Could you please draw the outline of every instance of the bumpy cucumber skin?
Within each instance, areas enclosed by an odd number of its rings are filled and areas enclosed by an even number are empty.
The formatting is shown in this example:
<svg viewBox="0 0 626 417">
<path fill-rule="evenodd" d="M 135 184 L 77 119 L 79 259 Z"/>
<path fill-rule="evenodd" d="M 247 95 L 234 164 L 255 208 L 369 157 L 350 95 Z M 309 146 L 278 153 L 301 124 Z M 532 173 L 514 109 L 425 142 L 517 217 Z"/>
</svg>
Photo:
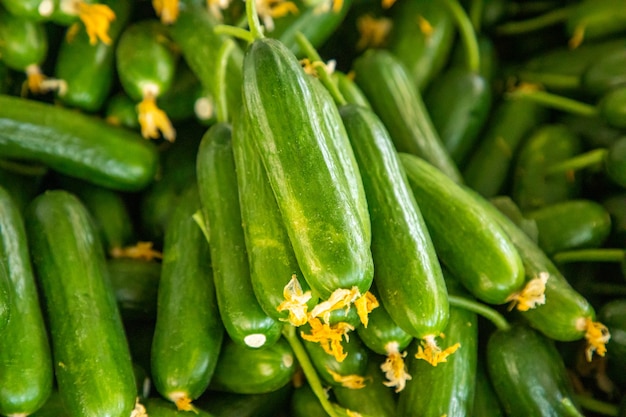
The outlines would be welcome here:
<svg viewBox="0 0 626 417">
<path fill-rule="evenodd" d="M 398 350 L 402 352 L 410 343 L 415 338 L 405 331 L 395 323 L 387 311 L 385 307 L 381 305 L 373 310 L 368 317 L 368 323 L 367 327 L 363 326 L 359 326 L 356 330 L 361 340 L 372 351 L 380 355 L 384 355 L 388 354 L 387 347 L 389 343 L 397 343 Z M 378 292 L 374 293 L 378 299 Z"/>
<path fill-rule="evenodd" d="M 595 320 L 595 311 L 592 305 L 579 293 L 571 286 L 559 270 L 533 240 L 526 235 L 522 230 L 486 200 L 476 193 L 467 188 L 467 190 L 474 199 L 505 232 L 514 245 L 522 259 L 527 280 L 536 278 L 542 273 L 549 273 L 545 291 L 545 303 L 527 311 L 519 313 L 527 320 L 530 325 L 552 339 L 560 341 L 572 341 L 581 339 L 586 332 L 581 325 L 581 320 L 588 319 Z"/>
<path fill-rule="evenodd" d="M 217 300 L 221 317 L 228 335 L 237 343 L 254 347 L 270 346 L 280 338 L 282 324 L 265 313 L 255 296 L 251 281 L 244 234 L 241 219 L 235 163 L 231 142 L 232 132 L 231 125 L 221 123 L 212 126 L 205 134 L 200 145 L 197 158 L 197 175 L 201 201 L 208 221 L 210 238 L 210 249 Z M 264 335 L 266 340 L 259 346 L 246 341 L 249 335 Z"/>
<path fill-rule="evenodd" d="M 277 308 L 284 300 L 283 289 L 295 274 L 304 292 L 309 290 L 307 282 L 303 279 L 275 198 L 253 139 L 245 115 L 241 114 L 233 123 L 233 138 L 232 143 L 236 167 L 242 222 L 250 267 L 250 277 L 256 297 L 266 314 L 277 320 L 287 319 L 288 311 L 279 312 Z M 315 303 L 316 297 L 311 297 Z"/>
<path fill-rule="evenodd" d="M 31 414 L 42 406 L 52 391 L 53 377 L 52 359 L 46 330 L 39 302 L 39 297 L 31 264 L 23 216 L 11 197 L 6 190 L 0 187 L 0 265 L 4 266 L 8 275 L 12 300 L 10 321 L 0 333 L 0 415 Z"/>
<path fill-rule="evenodd" d="M 509 297 L 523 287 L 525 279 L 522 261 L 513 244 L 502 228 L 496 223 L 463 187 L 456 184 L 431 165 L 415 156 L 401 153 L 400 157 L 416 200 L 421 210 L 438 255 L 442 263 L 477 298 L 488 303 L 499 304 L 505 303 Z"/>
<path fill-rule="evenodd" d="M 352 145 L 360 170 L 369 206 L 372 231 L 371 249 L 375 267 L 375 279 L 380 300 L 396 323 L 408 333 L 417 338 L 439 334 L 446 326 L 449 310 L 446 288 L 440 264 L 431 238 L 389 134 L 380 119 L 370 110 L 354 105 L 346 105 L 339 110 Z"/>
<path fill-rule="evenodd" d="M 104 416 L 127 417 L 134 408 L 137 393 L 131 358 L 119 312 L 106 270 L 104 254 L 88 212 L 76 197 L 64 191 L 56 190 L 46 192 L 35 199 L 29 208 L 27 229 L 37 273 L 49 322 L 56 376 L 59 391 L 68 410 L 73 416 Z"/>
<path fill-rule="evenodd" d="M 9 68 L 20 71 L 24 71 L 30 65 L 41 65 L 45 59 L 48 52 L 48 39 L 43 24 L 31 20 L 27 18 L 11 15 L 0 7 L 0 54 L 3 60 Z"/>
<path fill-rule="evenodd" d="M 511 329 L 495 331 L 489 338 L 487 345 L 486 362 L 489 375 L 499 399 L 507 415 L 514 417 L 571 415 L 566 412 L 560 402 L 565 399 L 572 400 L 573 391 L 562 359 L 552 342 L 529 327 L 522 324 L 514 324 Z"/>
<path fill-rule="evenodd" d="M 276 391 L 289 383 L 295 371 L 297 366 L 294 354 L 285 339 L 281 338 L 274 344 L 263 349 L 252 349 L 235 343 L 226 337 L 222 347 L 219 360 L 209 388 L 213 390 L 245 394 L 258 394 Z"/>
<path fill-rule="evenodd" d="M 210 261 L 210 251 L 204 235 L 191 216 L 201 207 L 197 188 L 194 183 L 184 194 L 172 216 L 165 233 L 164 255 L 161 277 L 159 284 L 156 323 L 151 351 L 152 377 L 156 389 L 166 398 L 175 401 L 177 394 L 185 394 L 188 399 L 197 399 L 207 388 L 216 365 L 224 332 L 217 305 Z"/>
<path fill-rule="evenodd" d="M 293 54 L 277 40 L 264 38 L 255 41 L 249 46 L 244 60 L 243 87 L 244 108 L 250 119 L 257 145 L 287 228 L 298 261 L 308 284 L 325 299 L 336 289 L 356 286 L 362 294 L 369 290 L 373 277 L 373 264 L 370 250 L 371 232 L 363 223 L 363 200 L 353 194 L 353 184 L 358 183 L 359 178 L 351 178 L 345 167 L 345 153 L 337 151 L 336 146 L 343 146 L 342 140 L 332 145 L 337 126 L 328 126 L 329 116 L 318 104 L 319 97 Z"/>
<path fill-rule="evenodd" d="M 121 191 L 138 191 L 147 186 L 153 179 L 156 173 L 158 162 L 158 157 L 155 147 L 136 134 L 125 129 L 111 126 L 93 117 L 79 114 L 71 110 L 44 103 L 4 95 L 0 95 L 0 152 L 5 157 L 39 162 L 59 172 L 91 182 L 95 184 Z"/>
<path fill-rule="evenodd" d="M 124 0 L 109 0 L 100 2 L 111 8 L 115 14 L 115 20 L 111 23 L 108 34 L 112 41 L 111 45 L 100 41 L 95 45 L 91 44 L 84 26 L 79 26 L 79 31 L 71 40 L 65 39 L 61 44 L 56 58 L 55 77 L 67 82 L 67 89 L 61 94 L 57 91 L 57 98 L 66 106 L 76 107 L 93 113 L 101 108 L 108 96 L 115 79 L 115 65 L 114 61 L 115 53 L 115 44 L 121 32 L 128 22 L 131 12 L 131 2 Z"/>
<path fill-rule="evenodd" d="M 160 95 L 169 89 L 173 83 L 178 55 L 173 51 L 171 41 L 168 37 L 167 29 L 158 20 L 143 20 L 126 27 L 120 37 L 115 52 L 115 57 L 118 75 L 123 88 L 134 101 L 141 101 L 144 95 L 143 87 L 148 83 L 157 87 L 156 96 Z"/>
<path fill-rule="evenodd" d="M 390 51 L 380 50 L 369 50 L 354 61 L 355 81 L 365 94 L 373 108 L 385 125 L 391 136 L 398 151 L 413 154 L 421 157 L 438 168 L 458 184 L 463 182 L 460 172 L 446 149 L 434 127 L 421 95 L 410 81 L 408 72 L 401 62 Z"/>
</svg>

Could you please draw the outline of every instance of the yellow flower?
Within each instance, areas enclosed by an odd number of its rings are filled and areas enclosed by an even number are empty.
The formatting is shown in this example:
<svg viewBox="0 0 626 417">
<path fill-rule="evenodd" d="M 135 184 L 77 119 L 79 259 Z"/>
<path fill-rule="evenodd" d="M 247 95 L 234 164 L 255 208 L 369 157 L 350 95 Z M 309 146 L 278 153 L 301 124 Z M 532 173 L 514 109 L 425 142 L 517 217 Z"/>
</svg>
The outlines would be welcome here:
<svg viewBox="0 0 626 417">
<path fill-rule="evenodd" d="M 357 312 L 361 322 L 366 328 L 368 324 L 368 316 L 371 311 L 379 306 L 379 303 L 375 296 L 369 291 L 364 295 L 355 300 L 354 304 L 357 309 Z"/>
<path fill-rule="evenodd" d="M 357 287 L 356 286 L 351 289 L 345 289 L 341 288 L 334 291 L 328 299 L 316 305 L 310 313 L 310 318 L 322 317 L 325 323 L 329 323 L 331 312 L 342 308 L 349 309 L 351 304 L 361 295 Z"/>
<path fill-rule="evenodd" d="M 416 358 L 425 360 L 433 366 L 436 366 L 440 363 L 447 362 L 447 357 L 455 352 L 460 347 L 460 343 L 457 343 L 443 350 L 437 345 L 434 336 L 426 336 L 420 343 L 417 354 L 415 356 Z"/>
<path fill-rule="evenodd" d="M 231 0 L 207 0 L 207 7 L 210 13 L 214 16 L 221 21 L 223 20 L 223 16 L 222 11 L 228 8 Z"/>
<path fill-rule="evenodd" d="M 172 143 L 175 139 L 176 133 L 168 117 L 165 112 L 157 107 L 156 100 L 155 88 L 149 87 L 145 89 L 143 100 L 137 106 L 138 117 L 141 128 L 141 133 L 144 138 L 149 139 L 155 139 L 159 137 L 159 131 L 161 131 L 164 138 Z"/>
<path fill-rule="evenodd" d="M 368 48 L 373 48 L 380 47 L 384 45 L 391 30 L 393 24 L 391 19 L 384 17 L 376 18 L 369 14 L 365 14 L 357 19 L 357 29 L 360 35 L 356 47 L 360 50 Z"/>
<path fill-rule="evenodd" d="M 88 4 L 81 0 L 79 0 L 74 2 L 79 19 L 84 23 L 90 42 L 90 44 L 95 45 L 100 40 L 107 45 L 110 45 L 112 41 L 108 34 L 111 22 L 115 19 L 115 14 L 109 6 L 101 4 Z"/>
<path fill-rule="evenodd" d="M 307 334 L 301 333 L 301 337 L 305 340 L 320 343 L 321 346 L 326 353 L 332 355 L 338 362 L 342 362 L 347 357 L 347 353 L 343 352 L 343 347 L 341 343 L 344 337 L 347 342 L 349 339 L 347 332 L 354 330 L 354 327 L 347 323 L 343 322 L 338 323 L 332 326 L 323 322 L 317 318 L 313 318 L 309 320 L 309 324 L 311 327 L 311 333 Z"/>
<path fill-rule="evenodd" d="M 331 375 L 334 381 L 340 383 L 344 387 L 352 389 L 360 389 L 365 387 L 365 382 L 366 378 L 362 376 L 354 374 L 348 375 L 342 375 L 338 373 L 327 367 L 326 368 L 327 372 Z"/>
<path fill-rule="evenodd" d="M 111 249 L 110 254 L 113 258 L 125 258 L 140 259 L 146 261 L 150 261 L 154 259 L 162 259 L 162 253 L 153 249 L 153 242 L 145 242 L 139 241 L 136 245 L 122 248 L 117 247 Z"/>
<path fill-rule="evenodd" d="M 299 11 L 295 3 L 283 0 L 256 0 L 256 10 L 266 29 L 269 32 L 273 31 L 274 27 L 274 23 L 273 19 L 283 17 L 290 13 L 297 14 Z"/>
<path fill-rule="evenodd" d="M 417 23 L 420 30 L 427 38 L 431 36 L 434 31 L 434 29 L 430 22 L 425 18 L 419 14 Z"/>
<path fill-rule="evenodd" d="M 545 304 L 545 289 L 549 274 L 548 272 L 541 272 L 539 276 L 529 281 L 522 290 L 508 297 L 507 301 L 511 302 L 509 310 L 516 308 L 520 311 L 527 311 L 539 305 Z"/>
<path fill-rule="evenodd" d="M 586 318 L 582 326 L 585 331 L 585 338 L 588 343 L 585 353 L 588 361 L 591 361 L 593 356 L 594 352 L 603 357 L 607 351 L 606 346 L 610 339 L 610 334 L 608 328 L 600 322 L 594 322 L 591 318 Z"/>
<path fill-rule="evenodd" d="M 163 24 L 171 24 L 175 22 L 178 17 L 179 13 L 179 0 L 153 0 L 152 3 L 156 14 L 160 17 Z"/>
<path fill-rule="evenodd" d="M 289 316 L 287 320 L 294 326 L 301 326 L 307 322 L 307 302 L 312 298 L 311 291 L 303 292 L 300 284 L 295 274 L 294 274 L 288 284 L 284 287 L 283 294 L 285 300 L 276 309 L 281 312 L 286 310 L 289 311 Z"/>
<path fill-rule="evenodd" d="M 381 365 L 381 369 L 385 374 L 387 381 L 382 383 L 388 387 L 395 387 L 395 393 L 402 391 L 405 387 L 406 381 L 412 379 L 411 375 L 407 371 L 404 359 L 408 352 L 399 353 L 398 342 L 391 342 L 385 347 L 388 353 L 385 362 Z"/>
<path fill-rule="evenodd" d="M 27 78 L 24 87 L 29 91 L 35 94 L 42 94 L 56 90 L 61 97 L 67 92 L 67 83 L 63 80 L 47 77 L 42 73 L 41 69 L 38 65 L 34 64 L 28 66 L 25 70 Z M 25 95 L 25 91 L 23 91 L 23 95 Z"/>
</svg>

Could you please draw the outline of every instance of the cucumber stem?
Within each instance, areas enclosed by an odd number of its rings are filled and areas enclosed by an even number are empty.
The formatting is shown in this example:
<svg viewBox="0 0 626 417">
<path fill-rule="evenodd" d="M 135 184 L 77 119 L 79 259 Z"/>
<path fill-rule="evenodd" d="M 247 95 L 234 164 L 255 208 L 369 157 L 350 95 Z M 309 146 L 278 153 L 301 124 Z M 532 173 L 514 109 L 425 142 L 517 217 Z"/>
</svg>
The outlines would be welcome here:
<svg viewBox="0 0 626 417">
<path fill-rule="evenodd" d="M 578 403 L 583 409 L 607 416 L 613 417 L 617 417 L 619 414 L 619 406 L 614 404 L 605 402 L 591 397 L 580 395 L 578 395 L 575 397 Z"/>
<path fill-rule="evenodd" d="M 229 117 L 228 112 L 227 91 L 226 72 L 230 55 L 235 46 L 234 41 L 227 39 L 220 47 L 217 56 L 217 62 L 218 64 L 215 72 L 216 92 L 216 118 L 218 122 L 227 122 Z"/>
<path fill-rule="evenodd" d="M 506 96 L 510 98 L 521 98 L 531 100 L 537 103 L 553 109 L 588 117 L 598 116 L 599 112 L 598 107 L 566 97 L 544 91 L 527 89 L 518 89 L 511 92 L 506 93 Z"/>
<path fill-rule="evenodd" d="M 625 251 L 621 249 L 582 249 L 580 250 L 573 250 L 560 252 L 553 255 L 553 260 L 557 263 L 582 262 L 622 262 L 625 258 Z"/>
<path fill-rule="evenodd" d="M 569 6 L 549 11 L 541 15 L 530 18 L 525 20 L 508 22 L 501 25 L 495 29 L 497 34 L 504 35 L 517 35 L 535 31 L 563 22 L 571 15 L 574 6 Z"/>
<path fill-rule="evenodd" d="M 318 77 L 335 101 L 339 107 L 348 103 L 341 93 L 337 85 L 322 65 L 316 67 Z M 307 57 L 312 63 L 317 62 L 323 62 L 317 51 L 303 33 L 297 31 L 295 38 L 298 45 Z"/>
<path fill-rule="evenodd" d="M 333 406 L 327 398 L 326 393 L 310 359 L 298 337 L 294 326 L 289 325 L 285 325 L 282 330 L 282 334 L 290 345 L 312 390 L 320 402 L 322 407 L 330 417 L 339 417 Z"/>
<path fill-rule="evenodd" d="M 484 8 L 484 0 L 472 0 L 470 6 L 468 14 L 473 27 L 475 32 L 479 33 L 481 29 L 482 17 L 483 12 Z"/>
<path fill-rule="evenodd" d="M 491 321 L 498 330 L 503 330 L 505 331 L 510 329 L 510 325 L 503 315 L 498 312 L 494 309 L 484 304 L 464 297 L 452 295 L 448 294 L 449 305 L 451 306 L 471 311 Z"/>
<path fill-rule="evenodd" d="M 562 398 L 561 403 L 565 409 L 566 416 L 575 417 L 585 417 L 576 407 L 569 398 Z"/>
<path fill-rule="evenodd" d="M 585 168 L 601 165 L 606 157 L 608 150 L 603 148 L 595 149 L 560 162 L 550 167 L 547 171 L 547 175 L 555 174 L 559 174 L 570 171 L 576 171 Z"/>
<path fill-rule="evenodd" d="M 250 31 L 254 39 L 260 39 L 264 37 L 262 27 L 258 15 L 256 11 L 256 0 L 247 0 L 246 3 L 246 14 Z"/>
<path fill-rule="evenodd" d="M 529 71 L 522 70 L 517 72 L 516 76 L 523 81 L 541 85 L 549 90 L 554 89 L 564 89 L 573 90 L 580 87 L 580 77 L 571 75 L 553 74 Z"/>
<path fill-rule="evenodd" d="M 243 40 L 248 43 L 252 43 L 256 39 L 250 31 L 239 27 L 229 25 L 225 25 L 221 24 L 214 27 L 214 32 L 217 34 L 221 34 L 231 36 Z"/>
<path fill-rule="evenodd" d="M 458 29 L 465 49 L 467 61 L 466 60 L 467 69 L 471 72 L 478 73 L 480 69 L 480 58 L 479 47 L 473 25 L 469 17 L 457 0 L 444 0 L 444 4 L 453 17 L 456 23 Z"/>
</svg>

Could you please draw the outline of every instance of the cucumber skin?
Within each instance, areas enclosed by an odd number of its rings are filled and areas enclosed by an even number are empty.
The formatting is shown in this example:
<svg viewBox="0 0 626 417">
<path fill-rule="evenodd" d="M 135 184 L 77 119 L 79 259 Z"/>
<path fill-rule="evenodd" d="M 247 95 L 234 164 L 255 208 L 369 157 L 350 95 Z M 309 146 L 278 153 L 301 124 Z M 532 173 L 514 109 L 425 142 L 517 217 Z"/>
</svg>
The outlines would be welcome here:
<svg viewBox="0 0 626 417">
<path fill-rule="evenodd" d="M 46 31 L 42 23 L 33 21 L 24 17 L 14 16 L 4 10 L 0 7 L 0 52 L 2 59 L 9 68 L 19 71 L 25 71 L 28 66 L 34 64 L 41 65 L 45 59 L 48 52 L 49 45 Z"/>
<path fill-rule="evenodd" d="M 83 115 L 71 110 L 31 100 L 0 95 L 0 153 L 5 157 L 39 162 L 59 172 L 88 181 L 101 186 L 121 191 L 138 191 L 147 186 L 153 179 L 156 174 L 158 159 L 156 148 L 138 135 L 125 129 L 111 126 L 92 116 Z"/>
<path fill-rule="evenodd" d="M 251 121 L 251 127 L 257 131 L 254 136 L 301 269 L 309 285 L 325 300 L 336 289 L 357 287 L 362 294 L 369 290 L 373 277 L 373 264 L 370 250 L 371 232 L 363 223 L 362 201 L 352 193 L 355 181 L 343 165 L 345 154 L 335 149 L 343 143 L 333 144 L 334 137 L 330 135 L 337 127 L 328 125 L 328 116 L 319 105 L 319 97 L 293 54 L 280 41 L 264 38 L 255 41 L 249 46 L 244 59 L 243 86 L 244 109 Z"/>
<path fill-rule="evenodd" d="M 446 287 L 437 255 L 419 207 L 412 192 L 405 173 L 388 133 L 380 119 L 370 110 L 354 105 L 346 105 L 341 108 L 340 112 L 358 162 L 369 206 L 372 231 L 372 241 L 371 248 L 374 262 L 376 286 L 380 300 L 398 326 L 414 337 L 421 339 L 429 335 L 439 335 L 447 324 L 449 313 Z"/>
<path fill-rule="evenodd" d="M 209 247 L 202 232 L 191 216 L 201 207 L 197 187 L 193 183 L 182 197 L 172 216 L 165 233 L 164 257 L 159 285 L 156 323 L 151 351 L 152 379 L 158 392 L 165 397 L 175 401 L 172 395 L 183 393 L 190 399 L 197 399 L 207 388 L 215 368 L 221 347 L 224 331 L 217 305 L 210 261 Z"/>
<path fill-rule="evenodd" d="M 11 313 L 12 307 L 11 305 L 12 301 L 11 288 L 12 284 L 9 280 L 8 271 L 1 261 L 0 264 L 0 335 L 7 325 L 9 321 Z"/>
<path fill-rule="evenodd" d="M 74 416 L 94 416 L 128 417 L 135 406 L 137 392 L 130 353 L 113 291 L 106 271 L 104 253 L 88 212 L 76 197 L 64 191 L 47 191 L 35 199 L 29 208 L 27 230 L 39 284 L 41 288 L 49 322 L 56 378 L 60 394 L 70 414 Z"/>
<path fill-rule="evenodd" d="M 463 187 L 456 184 L 431 165 L 415 156 L 401 153 L 400 158 L 404 166 L 410 184 L 429 230 L 438 255 L 442 263 L 477 298 L 490 304 L 502 304 L 507 302 L 508 297 L 521 289 L 525 282 L 524 268 L 522 261 L 514 245 L 499 225 L 486 212 Z"/>
<path fill-rule="evenodd" d="M 0 187 L 0 262 L 7 270 L 11 285 L 12 313 L 9 323 L 0 333 L 0 414 L 7 415 L 24 413 L 31 414 L 42 407 L 52 390 L 54 380 L 51 353 L 30 258 L 23 216 L 7 191 Z M 14 344 L 17 339 L 20 343 Z"/>
<path fill-rule="evenodd" d="M 244 345 L 246 336 L 253 334 L 262 334 L 266 336 L 265 346 L 270 346 L 280 338 L 282 323 L 272 318 L 265 313 L 256 298 L 251 281 L 244 234 L 241 220 L 235 162 L 231 143 L 232 131 L 230 125 L 223 123 L 214 124 L 205 134 L 198 149 L 197 170 L 198 185 L 200 192 L 200 199 L 209 224 L 210 248 L 216 293 L 219 311 L 227 333 L 234 342 Z"/>
</svg>

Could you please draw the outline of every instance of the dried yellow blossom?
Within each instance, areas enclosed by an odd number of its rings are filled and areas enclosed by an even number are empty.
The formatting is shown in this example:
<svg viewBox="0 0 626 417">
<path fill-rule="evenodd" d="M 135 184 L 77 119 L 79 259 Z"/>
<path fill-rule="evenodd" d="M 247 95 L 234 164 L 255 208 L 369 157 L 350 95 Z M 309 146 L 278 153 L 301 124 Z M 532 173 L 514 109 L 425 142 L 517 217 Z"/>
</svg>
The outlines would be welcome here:
<svg viewBox="0 0 626 417">
<path fill-rule="evenodd" d="M 338 362 L 342 362 L 347 357 L 347 353 L 343 352 L 343 347 L 341 343 L 344 337 L 347 342 L 349 339 L 347 332 L 354 330 L 354 327 L 347 323 L 343 322 L 338 323 L 332 326 L 323 322 L 317 318 L 309 319 L 309 325 L 311 326 L 311 330 L 310 334 L 301 333 L 301 337 L 307 341 L 320 343 L 321 346 L 326 353 L 332 355 Z"/>
<path fill-rule="evenodd" d="M 583 325 L 581 326 L 585 331 L 585 338 L 587 341 L 588 345 L 585 351 L 586 357 L 588 361 L 591 361 L 593 356 L 594 352 L 601 356 L 604 356 L 606 352 L 606 345 L 610 339 L 610 334 L 608 328 L 600 322 L 594 322 L 591 318 L 586 318 Z"/>
<path fill-rule="evenodd" d="M 222 11 L 228 8 L 231 0 L 207 0 L 207 7 L 210 13 L 214 16 L 221 21 L 223 20 L 223 16 Z"/>
<path fill-rule="evenodd" d="M 257 13 L 262 21 L 267 31 L 271 32 L 274 28 L 274 23 L 273 19 L 283 17 L 290 13 L 297 14 L 299 11 L 295 3 L 283 0 L 256 0 L 256 7 Z"/>
<path fill-rule="evenodd" d="M 135 408 L 131 411 L 131 416 L 129 417 L 147 417 L 148 415 L 146 410 L 144 406 L 139 402 L 139 398 L 136 398 Z"/>
<path fill-rule="evenodd" d="M 146 261 L 150 261 L 154 259 L 162 259 L 162 253 L 158 251 L 153 249 L 153 242 L 143 242 L 139 241 L 136 245 L 127 247 L 119 248 L 111 248 L 110 255 L 114 258 L 125 258 L 140 259 Z"/>
<path fill-rule="evenodd" d="M 169 395 L 169 399 L 174 402 L 176 406 L 178 411 L 194 411 L 197 415 L 198 410 L 191 404 L 192 400 L 186 393 L 180 392 L 176 392 Z"/>
<path fill-rule="evenodd" d="M 522 290 L 510 296 L 507 300 L 511 302 L 509 310 L 516 308 L 520 311 L 527 311 L 539 305 L 545 304 L 545 289 L 549 276 L 549 272 L 541 272 L 539 276 L 529 281 Z"/>
<path fill-rule="evenodd" d="M 107 45 L 110 45 L 112 41 L 108 34 L 111 22 L 115 19 L 115 14 L 109 6 L 102 4 L 88 4 L 83 1 L 78 1 L 76 4 L 78 17 L 84 24 L 91 44 L 94 45 L 100 40 Z"/>
<path fill-rule="evenodd" d="M 327 300 L 316 305 L 310 313 L 310 318 L 323 317 L 324 322 L 328 323 L 330 319 L 330 315 L 332 311 L 344 308 L 348 310 L 351 304 L 361 295 L 357 287 L 356 286 L 351 289 L 345 289 L 341 288 L 334 291 Z"/>
<path fill-rule="evenodd" d="M 344 387 L 352 389 L 360 389 L 365 387 L 365 382 L 366 378 L 362 376 L 354 374 L 348 375 L 342 375 L 338 373 L 327 367 L 326 368 L 327 372 L 331 375 L 334 381 L 341 384 Z"/>
<path fill-rule="evenodd" d="M 399 353 L 398 342 L 391 342 L 385 347 L 388 353 L 385 361 L 380 368 L 385 374 L 387 381 L 382 384 L 388 387 L 395 387 L 395 393 L 402 391 L 405 387 L 406 381 L 412 379 L 411 375 L 407 371 L 406 365 L 403 358 L 407 356 L 407 352 Z"/>
<path fill-rule="evenodd" d="M 348 409 L 346 409 L 346 413 L 348 417 L 361 417 L 363 416 L 359 413 Z"/>
<path fill-rule="evenodd" d="M 175 139 L 176 133 L 168 117 L 165 112 L 157 107 L 155 94 L 147 93 L 137 107 L 138 117 L 141 128 L 141 133 L 144 138 L 149 139 L 155 139 L 159 137 L 159 131 L 161 131 L 164 138 L 172 143 Z"/>
<path fill-rule="evenodd" d="M 579 47 L 582 43 L 584 39 L 585 35 L 586 27 L 585 25 L 580 25 L 575 28 L 572 36 L 568 42 L 568 45 L 570 49 L 575 49 Z"/>
<path fill-rule="evenodd" d="M 179 0 L 153 0 L 152 3 L 157 16 L 159 16 L 163 24 L 170 24 L 174 23 L 177 19 L 179 14 Z"/>
<path fill-rule="evenodd" d="M 428 336 L 423 339 L 418 347 L 418 351 L 415 356 L 416 358 L 425 360 L 433 366 L 436 366 L 440 363 L 447 362 L 447 357 L 455 352 L 460 347 L 460 343 L 457 343 L 443 350 L 437 345 L 434 336 Z"/>
<path fill-rule="evenodd" d="M 281 312 L 286 310 L 290 312 L 287 321 L 294 326 L 301 326 L 307 322 L 307 302 L 312 298 L 311 291 L 303 292 L 302 288 L 295 274 L 284 288 L 283 293 L 285 300 L 276 309 Z"/>
<path fill-rule="evenodd" d="M 430 22 L 425 18 L 423 16 L 419 15 L 417 19 L 418 26 L 420 30 L 427 38 L 431 36 L 434 31 L 434 29 Z"/>
<path fill-rule="evenodd" d="M 330 75 L 334 72 L 336 65 L 336 60 L 331 60 L 326 63 L 319 61 L 311 61 L 307 58 L 300 59 L 300 63 L 302 66 L 304 71 L 309 75 L 317 77 L 319 76 L 318 69 L 321 68 L 328 74 Z"/>
<path fill-rule="evenodd" d="M 395 4 L 396 0 L 382 0 L 381 4 L 384 9 L 387 9 L 391 7 Z"/>
<path fill-rule="evenodd" d="M 375 296 L 369 290 L 364 295 L 355 300 L 354 304 L 357 310 L 358 315 L 362 324 L 367 328 L 368 322 L 368 316 L 371 311 L 379 306 L 379 303 Z"/>
<path fill-rule="evenodd" d="M 57 91 L 60 96 L 63 96 L 67 90 L 67 83 L 63 80 L 46 77 L 42 72 L 40 67 L 35 64 L 28 66 L 25 70 L 27 78 L 25 84 L 27 90 L 35 94 L 44 94 L 51 91 Z"/>
<path fill-rule="evenodd" d="M 392 28 L 393 23 L 391 19 L 384 17 L 377 18 L 369 14 L 358 17 L 356 24 L 360 37 L 357 43 L 356 47 L 360 50 L 368 48 L 376 48 L 384 45 Z"/>
</svg>

